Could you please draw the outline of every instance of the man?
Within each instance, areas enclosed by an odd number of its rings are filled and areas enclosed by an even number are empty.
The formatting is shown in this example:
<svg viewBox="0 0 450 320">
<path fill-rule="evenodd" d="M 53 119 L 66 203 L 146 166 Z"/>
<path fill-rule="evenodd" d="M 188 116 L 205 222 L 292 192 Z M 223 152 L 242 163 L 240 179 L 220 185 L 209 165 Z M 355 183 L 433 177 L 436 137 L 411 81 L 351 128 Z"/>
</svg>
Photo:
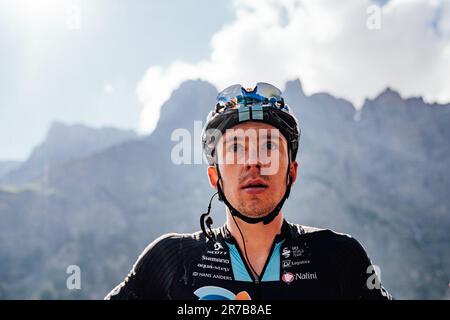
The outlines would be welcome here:
<svg viewBox="0 0 450 320">
<path fill-rule="evenodd" d="M 203 148 L 209 164 L 208 171 L 209 182 L 226 206 L 226 224 L 219 228 L 211 228 L 212 220 L 208 218 L 212 197 L 207 212 L 201 216 L 201 231 L 191 234 L 166 234 L 155 240 L 143 252 L 126 279 L 107 295 L 106 299 L 223 299 L 227 300 L 272 299 L 390 299 L 391 297 L 382 286 L 364 249 L 354 238 L 328 230 L 308 227 L 290 223 L 285 220 L 281 209 L 297 177 L 298 164 L 295 160 L 299 144 L 300 132 L 298 121 L 284 102 L 279 89 L 267 83 L 258 83 L 254 89 L 245 89 L 239 85 L 231 86 L 219 93 L 216 107 L 208 116 L 202 135 Z"/>
</svg>

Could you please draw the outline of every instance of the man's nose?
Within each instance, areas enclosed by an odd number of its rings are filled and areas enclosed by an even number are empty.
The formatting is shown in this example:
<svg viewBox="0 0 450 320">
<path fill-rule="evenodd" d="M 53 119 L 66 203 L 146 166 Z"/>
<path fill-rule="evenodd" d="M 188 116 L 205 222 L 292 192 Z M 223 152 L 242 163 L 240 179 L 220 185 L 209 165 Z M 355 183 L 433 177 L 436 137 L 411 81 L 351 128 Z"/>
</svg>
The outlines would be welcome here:
<svg viewBox="0 0 450 320">
<path fill-rule="evenodd" d="M 244 163 L 247 167 L 250 166 L 256 166 L 259 171 L 262 167 L 266 167 L 270 165 L 270 159 L 271 158 L 266 155 L 265 155 L 263 150 L 259 150 L 257 146 L 253 146 L 248 149 L 246 154 L 244 158 Z"/>
<path fill-rule="evenodd" d="M 261 174 L 261 166 L 258 164 L 247 164 L 246 167 L 246 171 L 245 171 L 247 175 L 249 175 L 253 177 L 260 176 Z"/>
<path fill-rule="evenodd" d="M 254 169 L 259 170 L 257 171 L 261 170 L 261 165 L 258 161 L 258 163 L 250 164 L 252 163 L 247 163 L 246 166 L 247 170 Z"/>
<path fill-rule="evenodd" d="M 253 147 L 253 150 L 248 150 L 244 161 L 246 171 L 252 171 L 252 175 L 258 175 L 263 176 L 268 175 L 272 175 L 277 173 L 279 168 L 279 154 L 277 151 L 269 153 L 268 154 L 264 153 L 264 148 L 260 154 L 258 148 Z"/>
<path fill-rule="evenodd" d="M 247 153 L 245 157 L 245 164 L 248 166 L 259 166 L 259 169 L 262 165 L 259 152 L 260 151 L 258 145 L 255 143 L 251 143 L 247 149 Z"/>
<path fill-rule="evenodd" d="M 245 171 L 242 174 L 246 175 L 244 176 L 247 177 L 260 177 L 261 175 L 261 168 L 260 168 L 257 166 L 247 166 Z"/>
</svg>

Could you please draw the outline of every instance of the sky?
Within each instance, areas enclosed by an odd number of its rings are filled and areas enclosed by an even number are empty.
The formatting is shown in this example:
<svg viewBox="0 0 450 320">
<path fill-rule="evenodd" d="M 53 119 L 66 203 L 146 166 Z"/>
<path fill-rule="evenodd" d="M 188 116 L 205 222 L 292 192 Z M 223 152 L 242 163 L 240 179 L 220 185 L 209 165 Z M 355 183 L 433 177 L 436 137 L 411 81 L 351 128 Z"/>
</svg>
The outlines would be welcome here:
<svg viewBox="0 0 450 320">
<path fill-rule="evenodd" d="M 367 98 L 374 98 L 388 86 L 400 92 L 403 97 L 423 96 L 426 102 L 450 103 L 450 0 L 215 0 L 128 1 L 110 0 L 0 0 L 0 160 L 25 160 L 35 146 L 44 139 L 49 126 L 53 121 L 62 121 L 68 124 L 81 123 L 95 127 L 109 126 L 134 130 L 141 134 L 150 134 L 157 123 L 160 107 L 183 81 L 190 79 L 204 79 L 220 89 L 235 83 L 251 86 L 260 81 L 270 82 L 283 89 L 286 81 L 299 78 L 307 95 L 324 91 L 352 102 L 359 109 Z"/>
</svg>

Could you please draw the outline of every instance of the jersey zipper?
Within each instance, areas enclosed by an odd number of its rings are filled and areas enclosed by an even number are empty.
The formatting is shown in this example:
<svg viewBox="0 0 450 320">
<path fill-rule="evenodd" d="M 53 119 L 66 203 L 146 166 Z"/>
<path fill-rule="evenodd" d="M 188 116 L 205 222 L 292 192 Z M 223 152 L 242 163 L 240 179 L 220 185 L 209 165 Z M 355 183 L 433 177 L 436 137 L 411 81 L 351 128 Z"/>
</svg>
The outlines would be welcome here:
<svg viewBox="0 0 450 320">
<path fill-rule="evenodd" d="M 273 241 L 266 260 L 262 270 L 260 276 L 256 275 L 254 275 L 249 266 L 249 262 L 245 259 L 245 257 L 242 253 L 240 247 L 238 246 L 236 242 L 236 247 L 239 254 L 245 266 L 248 273 L 253 281 L 253 282 L 257 287 L 258 296 L 257 299 L 258 300 L 261 298 L 262 292 L 261 284 L 265 271 L 273 253 L 276 243 L 276 236 Z"/>
</svg>

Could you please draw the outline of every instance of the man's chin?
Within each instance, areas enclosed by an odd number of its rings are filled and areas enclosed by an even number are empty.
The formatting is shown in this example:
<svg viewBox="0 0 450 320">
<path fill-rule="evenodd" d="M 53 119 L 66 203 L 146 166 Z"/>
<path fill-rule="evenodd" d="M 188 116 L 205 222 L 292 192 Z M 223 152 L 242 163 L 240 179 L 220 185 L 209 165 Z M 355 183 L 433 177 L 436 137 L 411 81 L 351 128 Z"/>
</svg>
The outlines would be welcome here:
<svg viewBox="0 0 450 320">
<path fill-rule="evenodd" d="M 266 208 L 265 209 L 261 208 L 261 210 L 253 210 L 255 209 L 249 210 L 245 210 L 239 211 L 240 213 L 249 218 L 262 218 L 267 216 L 271 211 L 272 210 L 268 211 L 270 210 Z"/>
</svg>

